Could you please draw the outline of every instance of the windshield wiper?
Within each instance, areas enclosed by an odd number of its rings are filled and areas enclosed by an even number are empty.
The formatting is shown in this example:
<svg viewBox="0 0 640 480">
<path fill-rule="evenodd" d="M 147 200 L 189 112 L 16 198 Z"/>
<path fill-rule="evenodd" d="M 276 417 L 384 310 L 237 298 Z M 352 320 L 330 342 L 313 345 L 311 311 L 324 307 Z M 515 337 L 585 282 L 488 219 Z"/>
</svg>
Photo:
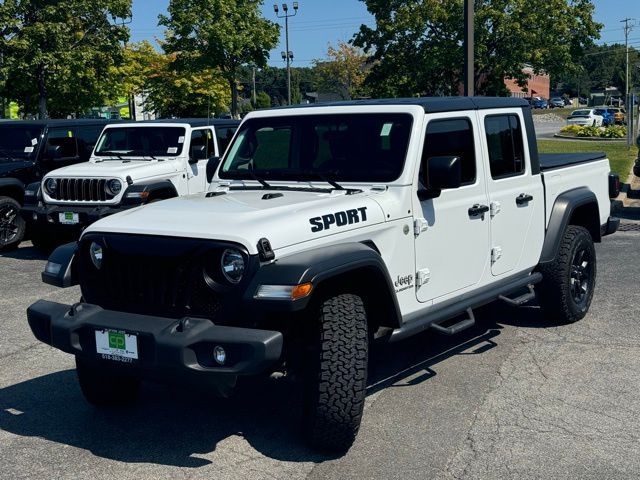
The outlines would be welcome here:
<svg viewBox="0 0 640 480">
<path fill-rule="evenodd" d="M 265 188 L 272 188 L 272 186 L 262 178 L 255 174 L 254 169 L 252 164 L 250 164 L 248 169 L 247 170 L 247 171 L 252 178 L 257 181 Z"/>
<path fill-rule="evenodd" d="M 103 156 L 114 156 L 121 160 L 123 160 L 123 157 L 119 153 L 112 151 L 104 151 L 100 152 L 97 152 L 98 155 Z M 109 159 L 102 159 L 103 161 Z"/>
<path fill-rule="evenodd" d="M 11 161 L 20 161 L 23 159 L 18 159 L 12 156 L 12 154 L 7 150 L 0 150 L 0 156 L 7 159 Z"/>
<path fill-rule="evenodd" d="M 134 156 L 149 157 L 154 160 L 158 159 L 153 155 L 147 153 L 142 150 L 133 150 L 128 152 L 127 151 L 127 156 Z"/>
<path fill-rule="evenodd" d="M 335 179 L 330 178 L 329 175 L 336 177 L 338 173 L 336 170 L 324 171 L 305 170 L 302 175 L 314 176 L 328 183 L 337 190 L 344 190 L 346 188 L 336 182 Z"/>
</svg>

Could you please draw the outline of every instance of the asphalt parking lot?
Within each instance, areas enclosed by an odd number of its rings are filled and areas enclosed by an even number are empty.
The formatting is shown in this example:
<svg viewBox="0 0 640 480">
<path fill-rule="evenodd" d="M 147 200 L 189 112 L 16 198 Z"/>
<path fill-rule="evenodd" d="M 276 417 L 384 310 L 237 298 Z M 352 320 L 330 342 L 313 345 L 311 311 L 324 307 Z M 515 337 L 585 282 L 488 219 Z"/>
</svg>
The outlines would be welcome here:
<svg viewBox="0 0 640 480">
<path fill-rule="evenodd" d="M 619 232 L 598 246 L 598 285 L 590 313 L 581 323 L 565 326 L 549 325 L 535 306 L 518 309 L 494 305 L 478 311 L 479 326 L 455 338 L 446 338 L 430 332 L 396 345 L 378 347 L 374 350 L 364 420 L 357 442 L 346 456 L 332 459 L 310 451 L 298 442 L 297 427 L 300 414 L 297 390 L 286 381 L 271 380 L 246 387 L 235 399 L 214 399 L 204 391 L 149 384 L 144 387 L 141 402 L 134 407 L 101 411 L 86 404 L 76 383 L 72 357 L 37 342 L 30 333 L 25 316 L 26 306 L 40 298 L 73 303 L 80 296 L 77 289 L 59 290 L 39 282 L 45 260 L 26 244 L 15 252 L 0 255 L 0 479 L 108 479 L 206 478 L 227 479 L 297 478 L 474 479 L 637 479 L 640 465 L 640 293 L 637 285 L 640 232 Z"/>
</svg>

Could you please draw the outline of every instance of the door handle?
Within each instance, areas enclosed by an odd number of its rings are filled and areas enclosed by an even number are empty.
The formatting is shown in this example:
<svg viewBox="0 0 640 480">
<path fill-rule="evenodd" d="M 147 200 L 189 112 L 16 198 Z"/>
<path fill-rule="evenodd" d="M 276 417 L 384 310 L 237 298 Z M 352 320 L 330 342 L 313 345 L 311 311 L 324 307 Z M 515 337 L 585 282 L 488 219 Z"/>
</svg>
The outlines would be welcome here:
<svg viewBox="0 0 640 480">
<path fill-rule="evenodd" d="M 533 196 L 528 194 L 523 193 L 516 197 L 516 204 L 519 205 L 527 204 L 529 202 L 533 200 Z"/>
<path fill-rule="evenodd" d="M 468 212 L 469 216 L 477 216 L 482 215 L 490 210 L 489 206 L 485 205 L 478 204 L 474 204 L 473 206 L 468 209 Z"/>
</svg>

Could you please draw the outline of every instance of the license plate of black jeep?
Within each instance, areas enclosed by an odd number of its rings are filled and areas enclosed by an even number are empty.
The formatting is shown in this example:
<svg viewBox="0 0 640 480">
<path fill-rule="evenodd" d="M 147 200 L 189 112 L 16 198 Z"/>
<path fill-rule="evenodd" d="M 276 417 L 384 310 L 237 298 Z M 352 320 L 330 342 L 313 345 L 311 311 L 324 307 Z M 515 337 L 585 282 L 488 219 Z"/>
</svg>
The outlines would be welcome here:
<svg viewBox="0 0 640 480">
<path fill-rule="evenodd" d="M 122 362 L 127 363 L 131 363 L 135 362 L 139 359 L 138 352 L 138 348 L 137 335 L 118 330 L 106 329 L 95 329 L 96 352 L 102 359 Z"/>
</svg>

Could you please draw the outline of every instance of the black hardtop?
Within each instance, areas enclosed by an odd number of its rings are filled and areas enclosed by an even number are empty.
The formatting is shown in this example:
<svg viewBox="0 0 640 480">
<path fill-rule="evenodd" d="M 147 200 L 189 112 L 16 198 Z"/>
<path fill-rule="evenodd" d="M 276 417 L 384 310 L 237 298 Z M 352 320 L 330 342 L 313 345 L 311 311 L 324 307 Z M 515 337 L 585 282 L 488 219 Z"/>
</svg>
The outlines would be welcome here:
<svg viewBox="0 0 640 480">
<path fill-rule="evenodd" d="M 169 119 L 163 119 L 147 120 L 136 122 L 138 124 L 146 124 L 169 123 L 177 123 L 188 124 L 192 127 L 214 126 L 235 126 L 239 125 L 240 121 L 231 119 L 218 119 L 196 118 L 171 118 Z"/>
<path fill-rule="evenodd" d="M 290 108 L 328 107 L 345 106 L 387 106 L 416 105 L 422 107 L 426 113 L 433 113 L 453 111 L 474 110 L 481 110 L 499 108 L 530 108 L 529 103 L 525 99 L 512 97 L 417 97 L 415 98 L 398 98 L 358 100 L 331 102 L 319 104 L 295 105 L 296 106 L 275 107 L 275 109 Z"/>
<path fill-rule="evenodd" d="M 105 125 L 111 123 L 119 123 L 119 120 L 97 119 L 48 119 L 44 120 L 9 120 L 0 122 L 0 127 L 5 126 L 21 126 L 64 127 L 70 127 L 88 125 Z"/>
</svg>

